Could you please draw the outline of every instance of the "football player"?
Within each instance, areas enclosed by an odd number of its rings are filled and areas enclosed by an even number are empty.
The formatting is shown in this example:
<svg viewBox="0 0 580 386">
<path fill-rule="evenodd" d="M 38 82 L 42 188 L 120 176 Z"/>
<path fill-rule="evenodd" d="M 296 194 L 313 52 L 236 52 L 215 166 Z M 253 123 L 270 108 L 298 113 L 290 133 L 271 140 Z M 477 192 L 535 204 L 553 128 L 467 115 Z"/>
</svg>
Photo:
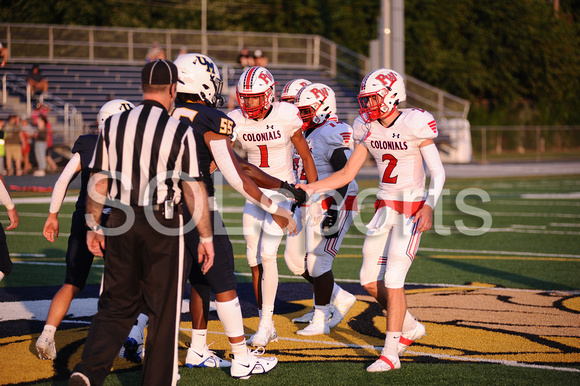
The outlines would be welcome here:
<svg viewBox="0 0 580 386">
<path fill-rule="evenodd" d="M 254 66 L 243 72 L 239 80 L 236 91 L 240 108 L 232 111 L 227 115 L 235 122 L 234 140 L 239 142 L 248 155 L 248 162 L 258 167 L 269 175 L 291 183 L 295 182 L 292 156 L 294 146 L 302 159 L 306 178 L 309 183 L 317 180 L 316 169 L 306 141 L 301 132 L 302 123 L 298 110 L 294 105 L 282 102 L 275 102 L 275 83 L 272 74 L 264 67 Z M 277 251 L 284 234 L 283 230 L 273 220 L 270 214 L 254 203 L 247 201 L 243 213 L 243 226 L 247 249 L 247 258 L 252 271 L 252 278 L 260 316 L 258 331 L 247 342 L 256 347 L 265 346 L 271 341 L 277 341 L 277 335 L 273 321 L 274 304 L 278 286 Z M 263 190 L 267 196 L 279 201 L 278 205 L 290 210 L 291 202 L 279 196 L 276 191 Z"/>
<path fill-rule="evenodd" d="M 254 374 L 266 373 L 276 366 L 278 360 L 274 357 L 258 357 L 255 352 L 250 352 L 245 341 L 243 320 L 236 289 L 233 249 L 215 201 L 213 181 L 210 172 L 212 161 L 216 164 L 230 185 L 243 195 L 246 199 L 270 214 L 279 227 L 294 232 L 296 226 L 292 218 L 291 213 L 266 197 L 250 177 L 244 171 L 231 147 L 231 137 L 235 122 L 216 108 L 224 102 L 221 95 L 222 82 L 218 68 L 210 58 L 201 54 L 185 54 L 175 61 L 178 71 L 177 98 L 172 116 L 186 122 L 193 128 L 196 140 L 201 179 L 205 184 L 208 193 L 216 252 L 213 266 L 206 274 L 202 274 L 200 266 L 193 262 L 189 279 L 192 285 L 190 307 L 193 328 L 191 346 L 188 350 L 186 361 L 188 367 L 231 367 L 231 376 L 237 378 L 247 378 Z M 220 358 L 207 348 L 207 329 L 210 295 L 210 288 L 215 292 L 217 312 L 230 342 L 234 357 L 231 363 Z M 272 189 L 287 185 L 255 169 L 251 176 Z M 186 245 L 188 249 L 198 245 L 199 235 L 195 229 L 186 235 Z M 192 256 L 196 256 L 196 250 L 188 251 Z"/>
<path fill-rule="evenodd" d="M 312 83 L 308 80 L 301 78 L 295 79 L 288 82 L 283 89 L 280 97 L 280 101 L 286 102 L 294 104 L 296 95 L 300 89 Z"/>
<path fill-rule="evenodd" d="M 87 188 L 90 176 L 89 165 L 97 142 L 98 134 L 86 134 L 79 137 L 75 142 L 72 149 L 73 156 L 69 161 L 55 184 L 51 198 L 49 213 L 43 229 L 43 234 L 48 241 L 54 242 L 59 233 L 58 213 L 63 202 L 69 185 L 76 176 L 81 172 L 81 187 L 72 218 L 71 228 L 66 255 L 66 274 L 64 284 L 52 299 L 45 326 L 36 343 L 37 354 L 40 359 L 56 359 L 56 348 L 54 338 L 56 330 L 65 316 L 72 301 L 85 286 L 94 257 L 88 248 L 86 240 L 87 231 L 85 223 Z M 102 130 L 105 124 L 106 119 L 115 114 L 135 108 L 134 104 L 126 100 L 116 99 L 103 104 L 98 114 L 98 129 Z M 103 211 L 105 215 L 109 209 Z"/>
<path fill-rule="evenodd" d="M 16 229 L 19 223 L 19 215 L 12 200 L 9 192 L 6 186 L 6 184 L 1 174 L 0 175 L 0 203 L 6 207 L 8 216 L 10 223 L 6 228 L 6 230 Z M 0 223 L 0 281 L 2 281 L 5 276 L 10 274 L 12 270 L 13 264 L 11 260 L 7 244 L 4 229 Z"/>
<path fill-rule="evenodd" d="M 288 237 L 284 257 L 289 268 L 295 275 L 301 275 L 314 285 L 314 310 L 299 318 L 294 319 L 293 322 L 312 322 L 306 327 L 296 333 L 300 335 L 311 335 L 328 334 L 331 327 L 337 326 L 356 301 L 356 297 L 341 288 L 334 282 L 332 263 L 356 214 L 356 196 L 358 189 L 356 182 L 352 181 L 331 194 L 310 203 L 307 214 L 307 207 L 296 208 L 297 221 L 299 233 Z M 327 85 L 320 83 L 314 83 L 301 88 L 297 93 L 295 102 L 304 123 L 304 134 L 313 156 L 319 178 L 324 178 L 345 166 L 353 150 L 352 129 L 348 124 L 330 119 L 336 114 L 336 101 L 334 91 Z M 299 156 L 295 158 L 297 174 L 301 182 L 306 182 Z M 306 267 L 304 259 L 306 254 Z"/>
<path fill-rule="evenodd" d="M 436 122 L 431 114 L 421 109 L 398 109 L 399 103 L 407 100 L 404 81 L 401 75 L 391 69 L 379 69 L 370 73 L 363 79 L 358 97 L 361 115 L 353 122 L 355 149 L 344 168 L 322 180 L 302 187 L 309 193 L 326 191 L 339 188 L 352 181 L 364 163 L 369 153 L 374 157 L 379 173 L 379 191 L 375 205 L 375 215 L 367 226 L 368 230 L 363 247 L 363 262 L 360 273 L 361 284 L 387 311 L 385 345 L 379 358 L 366 369 L 371 373 L 401 368 L 399 357 L 411 343 L 425 334 L 425 326 L 418 322 L 407 310 L 404 286 L 406 276 L 418 249 L 421 233 L 430 229 L 433 222 L 433 211 L 442 192 L 445 179 L 445 172 L 437 149 L 433 140 L 438 134 Z M 431 175 L 429 189 L 426 195 L 424 191 L 426 175 L 424 164 L 429 170 Z"/>
</svg>

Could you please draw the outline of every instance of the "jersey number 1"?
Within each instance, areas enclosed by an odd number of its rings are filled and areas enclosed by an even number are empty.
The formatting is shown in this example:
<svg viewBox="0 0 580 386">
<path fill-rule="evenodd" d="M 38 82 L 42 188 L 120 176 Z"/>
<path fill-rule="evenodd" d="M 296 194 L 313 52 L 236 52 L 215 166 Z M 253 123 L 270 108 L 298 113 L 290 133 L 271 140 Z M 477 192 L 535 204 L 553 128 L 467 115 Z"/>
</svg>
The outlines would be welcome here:
<svg viewBox="0 0 580 386">
<path fill-rule="evenodd" d="M 257 147 L 259 148 L 260 152 L 260 162 L 259 167 L 262 168 L 269 167 L 268 160 L 268 150 L 267 145 L 258 145 Z"/>
<path fill-rule="evenodd" d="M 391 174 L 396 166 L 398 161 L 393 155 L 389 154 L 384 154 L 382 157 L 383 162 L 384 162 L 389 159 L 389 163 L 383 175 L 382 180 L 383 183 L 390 183 L 394 184 L 397 182 L 398 176 L 391 176 Z"/>
</svg>

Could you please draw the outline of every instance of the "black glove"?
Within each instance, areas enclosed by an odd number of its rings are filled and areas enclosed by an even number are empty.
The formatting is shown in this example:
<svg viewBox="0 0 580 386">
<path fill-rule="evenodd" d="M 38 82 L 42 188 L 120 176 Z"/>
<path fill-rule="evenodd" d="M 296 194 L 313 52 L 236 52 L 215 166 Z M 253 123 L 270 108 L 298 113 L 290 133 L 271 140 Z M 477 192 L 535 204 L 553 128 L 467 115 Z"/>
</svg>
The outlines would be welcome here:
<svg viewBox="0 0 580 386">
<path fill-rule="evenodd" d="M 308 195 L 304 190 L 300 188 L 296 188 L 294 184 L 290 184 L 285 181 L 281 181 L 280 187 L 278 191 L 287 197 L 296 201 L 295 206 L 302 206 L 308 199 Z"/>
<path fill-rule="evenodd" d="M 322 222 L 321 227 L 321 233 L 323 237 L 330 238 L 335 238 L 338 236 L 339 232 L 338 226 L 335 227 L 338 217 L 339 212 L 335 203 L 327 210 L 326 216 Z"/>
</svg>

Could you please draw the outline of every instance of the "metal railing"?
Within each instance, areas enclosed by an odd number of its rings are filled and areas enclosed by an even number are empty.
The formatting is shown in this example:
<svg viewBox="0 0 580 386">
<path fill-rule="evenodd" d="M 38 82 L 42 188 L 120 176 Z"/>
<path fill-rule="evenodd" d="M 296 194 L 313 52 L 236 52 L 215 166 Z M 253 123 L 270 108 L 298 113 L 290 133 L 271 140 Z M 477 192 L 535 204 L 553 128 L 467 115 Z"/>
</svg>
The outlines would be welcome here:
<svg viewBox="0 0 580 386">
<path fill-rule="evenodd" d="M 71 147 L 78 136 L 83 134 L 84 125 L 82 116 L 73 105 L 58 97 L 51 96 L 41 102 L 50 108 L 50 117 L 52 117 L 54 142 L 64 144 Z M 9 90 L 18 97 L 23 96 L 26 101 L 26 108 L 25 115 L 29 117 L 32 113 L 33 96 L 29 84 L 17 76 L 11 73 L 5 73 L 2 77 L 2 97 L 1 95 L 2 106 L 6 106 L 9 95 Z"/>
<path fill-rule="evenodd" d="M 580 159 L 580 126 L 471 126 L 473 152 L 480 162 L 485 163 L 495 159 L 502 160 L 530 160 L 541 161 L 551 159 Z"/>
<path fill-rule="evenodd" d="M 155 29 L 8 23 L 0 23 L 0 41 L 7 43 L 11 61 L 29 63 L 63 63 L 125 65 L 140 65 L 144 63 L 146 54 L 155 41 L 165 50 L 167 58 L 173 59 L 184 45 L 189 52 L 201 52 L 226 65 L 236 66 L 238 54 L 243 47 L 253 50 L 260 49 L 269 60 L 268 67 L 324 70 L 332 77 L 358 88 L 360 80 L 370 71 L 370 59 L 318 35 L 249 32 L 235 31 L 212 31 L 165 29 Z M 470 103 L 406 75 L 408 105 L 426 109 L 437 117 L 466 118 Z"/>
</svg>

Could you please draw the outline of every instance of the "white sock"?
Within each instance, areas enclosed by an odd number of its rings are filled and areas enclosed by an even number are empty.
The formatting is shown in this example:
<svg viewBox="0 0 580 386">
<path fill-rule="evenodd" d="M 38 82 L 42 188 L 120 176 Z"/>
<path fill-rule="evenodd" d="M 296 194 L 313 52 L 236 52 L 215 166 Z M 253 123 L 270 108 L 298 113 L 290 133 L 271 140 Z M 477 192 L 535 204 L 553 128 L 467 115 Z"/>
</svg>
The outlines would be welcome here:
<svg viewBox="0 0 580 386">
<path fill-rule="evenodd" d="M 245 340 L 239 343 L 230 343 L 232 351 L 236 360 L 245 361 L 246 361 L 249 356 L 249 350 L 246 344 Z"/>
<path fill-rule="evenodd" d="M 219 318 L 223 325 L 227 337 L 231 338 L 236 337 L 244 336 L 244 330 L 243 319 L 238 297 L 237 297 L 232 300 L 227 302 L 216 302 L 216 307 Z"/>
<path fill-rule="evenodd" d="M 279 281 L 278 276 L 278 269 L 277 265 L 276 256 L 266 258 L 262 257 L 262 265 L 263 269 L 262 282 L 262 310 L 264 310 L 265 306 L 271 306 L 273 310 Z"/>
<path fill-rule="evenodd" d="M 387 331 L 385 341 L 385 345 L 383 349 L 382 355 L 394 357 L 398 357 L 398 348 L 399 340 L 402 332 L 395 332 Z"/>
<path fill-rule="evenodd" d="M 406 332 L 414 330 L 417 326 L 418 322 L 410 313 L 407 309 L 404 319 L 402 329 L 403 332 Z"/>
<path fill-rule="evenodd" d="M 42 334 L 51 338 L 52 339 L 54 339 L 55 333 L 57 329 L 57 327 L 50 325 L 46 324 L 44 327 Z"/>
<path fill-rule="evenodd" d="M 192 331 L 191 342 L 191 348 L 193 348 L 196 352 L 201 353 L 207 342 L 207 329 L 193 329 Z"/>
<path fill-rule="evenodd" d="M 272 321 L 273 317 L 274 310 L 274 306 L 272 305 L 263 305 L 261 314 L 260 319 L 261 321 L 270 322 Z"/>
<path fill-rule="evenodd" d="M 137 319 L 137 324 L 139 328 L 143 331 L 147 325 L 149 318 L 147 315 L 143 314 L 139 314 L 138 318 Z"/>
</svg>

